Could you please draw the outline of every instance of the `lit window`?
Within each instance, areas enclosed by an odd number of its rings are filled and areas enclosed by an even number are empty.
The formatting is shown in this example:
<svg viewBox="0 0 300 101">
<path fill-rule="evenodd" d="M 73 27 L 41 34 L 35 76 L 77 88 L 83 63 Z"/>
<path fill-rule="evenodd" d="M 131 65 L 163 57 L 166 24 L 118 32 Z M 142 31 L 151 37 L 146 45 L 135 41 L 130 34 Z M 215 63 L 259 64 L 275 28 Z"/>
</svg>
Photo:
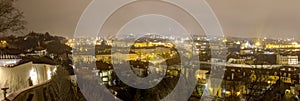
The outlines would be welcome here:
<svg viewBox="0 0 300 101">
<path fill-rule="evenodd" d="M 108 80 L 108 78 L 102 78 L 102 81 L 107 82 Z"/>
</svg>

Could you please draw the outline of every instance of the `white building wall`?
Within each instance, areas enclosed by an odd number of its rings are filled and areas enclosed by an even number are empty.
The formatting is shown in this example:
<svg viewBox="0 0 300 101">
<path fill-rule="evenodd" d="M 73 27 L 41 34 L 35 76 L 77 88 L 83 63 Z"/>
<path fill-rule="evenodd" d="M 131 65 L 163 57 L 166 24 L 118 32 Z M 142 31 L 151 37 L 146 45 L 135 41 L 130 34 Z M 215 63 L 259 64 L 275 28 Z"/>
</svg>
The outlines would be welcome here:
<svg viewBox="0 0 300 101">
<path fill-rule="evenodd" d="M 13 92 L 29 87 L 29 78 L 31 78 L 33 86 L 34 85 L 39 84 L 51 79 L 51 74 L 56 71 L 56 66 L 45 64 L 33 64 L 32 62 L 28 62 L 14 67 L 0 67 L 0 88 L 4 88 L 8 87 L 8 95 Z M 3 99 L 3 93 L 4 92 L 0 91 L 0 99 Z"/>
</svg>

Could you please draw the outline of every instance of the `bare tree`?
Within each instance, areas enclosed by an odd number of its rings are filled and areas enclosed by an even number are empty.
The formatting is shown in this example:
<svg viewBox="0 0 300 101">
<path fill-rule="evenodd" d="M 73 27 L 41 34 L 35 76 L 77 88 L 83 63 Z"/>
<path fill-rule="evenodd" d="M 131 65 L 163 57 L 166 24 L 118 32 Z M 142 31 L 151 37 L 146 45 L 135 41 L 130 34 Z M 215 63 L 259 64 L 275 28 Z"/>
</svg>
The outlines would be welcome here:
<svg viewBox="0 0 300 101">
<path fill-rule="evenodd" d="M 12 32 L 19 31 L 25 28 L 24 25 L 26 22 L 24 21 L 24 17 L 22 12 L 13 6 L 13 5 L 16 0 L 0 0 L 0 34 L 3 34 L 10 31 Z"/>
</svg>

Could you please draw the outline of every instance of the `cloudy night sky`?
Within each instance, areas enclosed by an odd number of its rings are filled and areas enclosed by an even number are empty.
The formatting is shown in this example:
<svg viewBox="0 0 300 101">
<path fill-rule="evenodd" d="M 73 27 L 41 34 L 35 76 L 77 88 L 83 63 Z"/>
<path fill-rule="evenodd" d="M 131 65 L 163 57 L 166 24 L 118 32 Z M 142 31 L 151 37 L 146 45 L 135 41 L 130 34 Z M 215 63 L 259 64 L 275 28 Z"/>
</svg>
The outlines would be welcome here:
<svg viewBox="0 0 300 101">
<path fill-rule="evenodd" d="M 223 28 L 225 36 L 252 37 L 259 37 L 282 38 L 293 38 L 300 39 L 300 0 L 287 0 L 289 1 L 281 0 L 206 0 L 210 5 L 216 14 Z M 74 32 L 78 21 L 82 13 L 91 1 L 92 0 L 17 0 L 16 7 L 23 11 L 25 16 L 25 20 L 29 23 L 26 26 L 27 28 L 25 32 L 33 31 L 40 32 L 49 32 L 56 35 L 65 36 L 71 38 Z M 108 3 L 111 0 L 107 0 Z"/>
</svg>

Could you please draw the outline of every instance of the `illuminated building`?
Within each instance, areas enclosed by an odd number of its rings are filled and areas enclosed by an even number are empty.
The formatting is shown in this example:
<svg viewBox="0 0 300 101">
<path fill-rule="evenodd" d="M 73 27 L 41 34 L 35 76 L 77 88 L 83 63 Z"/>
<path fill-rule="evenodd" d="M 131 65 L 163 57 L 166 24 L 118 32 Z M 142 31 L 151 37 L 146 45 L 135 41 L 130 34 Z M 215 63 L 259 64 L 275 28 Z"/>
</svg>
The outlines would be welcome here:
<svg viewBox="0 0 300 101">
<path fill-rule="evenodd" d="M 8 66 L 12 66 L 16 64 L 21 60 L 19 56 L 13 55 L 8 55 L 2 54 L 4 55 L 0 55 L 0 67 Z"/>
<path fill-rule="evenodd" d="M 73 48 L 74 46 L 74 39 L 68 39 L 68 40 L 65 44 L 70 47 Z"/>
<path fill-rule="evenodd" d="M 4 48 L 7 47 L 7 42 L 5 40 L 1 40 L 0 43 L 0 48 Z"/>
<path fill-rule="evenodd" d="M 254 54 L 254 50 L 252 49 L 244 49 L 240 50 L 240 54 L 242 55 L 245 55 Z"/>
<path fill-rule="evenodd" d="M 300 44 L 268 44 L 267 43 L 266 48 L 273 49 L 286 48 L 300 48 Z"/>
<path fill-rule="evenodd" d="M 246 43 L 242 43 L 241 48 L 242 49 L 249 48 L 253 48 L 253 45 L 250 44 L 248 40 Z"/>
<path fill-rule="evenodd" d="M 294 65 L 298 64 L 298 56 L 289 56 L 291 55 L 285 56 L 281 55 L 277 55 L 277 64 L 282 65 Z"/>
<path fill-rule="evenodd" d="M 107 63 L 110 63 L 111 59 L 111 56 L 117 56 L 117 58 L 115 58 L 114 62 L 118 63 L 124 61 L 137 60 L 138 57 L 137 54 L 133 54 L 131 53 L 129 54 L 115 53 L 113 55 L 109 54 L 106 54 L 96 55 L 96 61 L 103 61 Z"/>
</svg>

